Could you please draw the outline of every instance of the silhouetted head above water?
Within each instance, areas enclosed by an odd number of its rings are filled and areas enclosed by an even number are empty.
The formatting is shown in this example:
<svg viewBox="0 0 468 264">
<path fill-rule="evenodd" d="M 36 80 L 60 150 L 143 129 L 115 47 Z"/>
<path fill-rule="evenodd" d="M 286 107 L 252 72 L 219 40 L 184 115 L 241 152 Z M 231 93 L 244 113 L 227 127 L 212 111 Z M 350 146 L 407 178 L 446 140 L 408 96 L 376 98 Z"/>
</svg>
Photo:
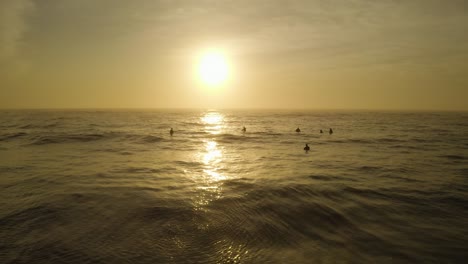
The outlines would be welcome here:
<svg viewBox="0 0 468 264">
<path fill-rule="evenodd" d="M 298 132 L 301 132 L 300 128 L 299 127 L 294 131 Z"/>
<path fill-rule="evenodd" d="M 309 151 L 310 149 L 310 148 L 306 142 L 304 149 L 305 151 Z"/>
</svg>

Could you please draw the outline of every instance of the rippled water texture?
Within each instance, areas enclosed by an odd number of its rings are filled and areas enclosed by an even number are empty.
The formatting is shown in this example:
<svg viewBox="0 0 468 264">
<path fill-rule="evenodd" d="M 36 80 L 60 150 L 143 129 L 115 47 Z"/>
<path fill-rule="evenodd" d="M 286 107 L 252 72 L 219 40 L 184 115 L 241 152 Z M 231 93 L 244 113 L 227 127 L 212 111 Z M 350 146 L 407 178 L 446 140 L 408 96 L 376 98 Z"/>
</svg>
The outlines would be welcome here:
<svg viewBox="0 0 468 264">
<path fill-rule="evenodd" d="M 2 111 L 0 116 L 0 258 L 2 263 L 465 263 L 468 258 L 468 113 L 226 111 Z M 303 149 L 306 142 L 312 149 L 306 153 Z M 173 136 L 168 133 L 171 126 L 175 132 Z M 329 136 L 328 129 L 333 127 L 334 133 Z M 299 126 L 302 133 L 293 132 Z"/>
</svg>

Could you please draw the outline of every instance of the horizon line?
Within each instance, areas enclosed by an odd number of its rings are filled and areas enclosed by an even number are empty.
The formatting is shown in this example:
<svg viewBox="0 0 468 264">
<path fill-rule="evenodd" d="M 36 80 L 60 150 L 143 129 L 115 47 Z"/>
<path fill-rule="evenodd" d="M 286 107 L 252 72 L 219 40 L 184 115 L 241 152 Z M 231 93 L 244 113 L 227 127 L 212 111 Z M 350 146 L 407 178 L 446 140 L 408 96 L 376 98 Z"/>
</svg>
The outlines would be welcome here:
<svg viewBox="0 0 468 264">
<path fill-rule="evenodd" d="M 419 109 L 412 109 L 404 108 L 400 109 L 390 108 L 371 108 L 373 109 L 365 108 L 272 108 L 264 107 L 266 108 L 255 107 L 251 108 L 243 107 L 232 107 L 220 108 L 208 107 L 204 108 L 200 107 L 176 107 L 172 108 L 168 107 L 71 107 L 67 108 L 57 107 L 29 107 L 1 108 L 0 106 L 0 111 L 147 111 L 151 110 L 170 111 L 189 111 L 200 110 L 204 111 L 215 110 L 240 110 L 238 111 L 247 110 L 270 111 L 354 111 L 359 112 L 363 111 L 388 112 L 468 112 L 468 110 L 456 109 L 427 109 L 423 108 Z"/>
</svg>

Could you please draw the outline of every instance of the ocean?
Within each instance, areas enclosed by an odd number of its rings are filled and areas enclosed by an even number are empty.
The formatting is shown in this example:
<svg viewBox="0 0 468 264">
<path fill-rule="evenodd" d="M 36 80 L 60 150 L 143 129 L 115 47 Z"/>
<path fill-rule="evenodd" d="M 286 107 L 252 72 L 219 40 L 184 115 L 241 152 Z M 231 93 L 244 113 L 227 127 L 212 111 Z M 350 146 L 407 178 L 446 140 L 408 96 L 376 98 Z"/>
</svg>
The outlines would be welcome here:
<svg viewBox="0 0 468 264">
<path fill-rule="evenodd" d="M 0 112 L 0 263 L 9 263 L 466 263 L 468 254 L 468 112 L 416 112 L 217 110 L 11 110 Z M 307 142 L 311 151 L 302 150 Z"/>
</svg>

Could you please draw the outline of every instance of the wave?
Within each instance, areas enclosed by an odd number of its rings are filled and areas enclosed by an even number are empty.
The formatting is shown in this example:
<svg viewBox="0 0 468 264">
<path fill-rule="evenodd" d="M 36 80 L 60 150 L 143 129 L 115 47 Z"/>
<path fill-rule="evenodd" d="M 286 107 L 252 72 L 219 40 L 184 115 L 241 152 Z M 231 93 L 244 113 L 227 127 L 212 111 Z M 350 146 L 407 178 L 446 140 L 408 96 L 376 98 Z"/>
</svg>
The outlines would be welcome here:
<svg viewBox="0 0 468 264">
<path fill-rule="evenodd" d="M 21 129 L 36 129 L 53 128 L 61 126 L 59 122 L 54 122 L 56 123 L 51 123 L 33 124 L 26 124 L 18 127 Z"/>
<path fill-rule="evenodd" d="M 159 142 L 163 140 L 163 138 L 155 136 L 149 135 L 148 136 L 144 136 L 140 138 L 140 143 L 152 143 Z"/>
<path fill-rule="evenodd" d="M 358 181 L 350 177 L 335 176 L 327 175 L 309 175 L 308 178 L 319 181 L 328 181 Z"/>
<path fill-rule="evenodd" d="M 358 139 L 332 139 L 334 140 L 329 140 L 326 142 L 330 143 L 347 144 L 345 143 L 360 144 L 370 144 L 374 142 L 370 140 Z"/>
<path fill-rule="evenodd" d="M 399 143 L 406 142 L 406 140 L 404 140 L 393 138 L 380 138 L 376 140 L 376 142 L 389 143 Z"/>
<path fill-rule="evenodd" d="M 152 135 L 127 134 L 123 133 L 115 132 L 101 133 L 79 134 L 62 134 L 46 135 L 36 136 L 31 144 L 32 145 L 36 145 L 59 144 L 64 143 L 89 142 L 103 140 L 117 140 L 121 142 L 128 142 L 140 144 L 156 143 L 164 140 L 164 138 Z"/>
<path fill-rule="evenodd" d="M 378 176 L 382 178 L 396 180 L 401 183 L 423 183 L 424 181 L 419 180 L 410 178 L 397 175 L 391 174 L 385 174 Z"/>
<path fill-rule="evenodd" d="M 240 141 L 249 141 L 257 139 L 255 138 L 257 137 L 243 135 L 229 134 L 216 134 L 218 135 L 214 135 L 214 138 L 218 140 L 219 142 L 228 143 Z"/>
<path fill-rule="evenodd" d="M 6 141 L 11 139 L 15 139 L 15 138 L 27 136 L 28 134 L 24 132 L 17 132 L 19 133 L 15 133 L 0 135 L 0 141 Z"/>
<path fill-rule="evenodd" d="M 356 241 L 362 247 L 368 242 L 383 244 L 387 243 L 374 234 L 360 228 L 358 222 L 354 220 L 352 215 L 345 214 L 338 207 L 332 206 L 325 201 L 332 201 L 341 196 L 339 191 L 335 191 L 332 196 L 325 191 L 306 185 L 292 185 L 279 187 L 266 187 L 250 190 L 242 197 L 226 197 L 215 201 L 208 206 L 209 211 L 214 213 L 213 221 L 216 221 L 220 232 L 240 241 L 251 238 L 251 246 L 260 247 L 299 247 L 306 237 L 322 245 L 334 247 L 342 247 L 347 245 L 345 237 L 349 236 L 364 238 Z M 341 236 L 336 234 L 348 234 L 345 236 Z"/>
<path fill-rule="evenodd" d="M 86 142 L 97 141 L 106 138 L 106 135 L 102 134 L 60 134 L 56 135 L 39 136 L 30 144 L 33 145 L 43 145 L 54 144 L 67 143 Z"/>
<path fill-rule="evenodd" d="M 205 127 L 206 125 L 202 123 L 198 122 L 182 122 L 182 124 L 190 127 L 196 126 L 199 127 Z"/>
<path fill-rule="evenodd" d="M 149 168 L 141 167 L 126 167 L 128 168 L 123 168 L 115 169 L 111 172 L 120 173 L 138 173 L 151 174 L 165 172 L 164 170 L 160 169 Z"/>
<path fill-rule="evenodd" d="M 248 131 L 245 133 L 251 134 L 265 136 L 279 136 L 283 135 L 282 133 L 270 132 L 248 132 Z"/>
<path fill-rule="evenodd" d="M 390 147 L 388 148 L 399 149 L 416 150 L 420 150 L 421 148 L 417 146 L 409 145 L 392 145 L 387 147 Z"/>
<path fill-rule="evenodd" d="M 466 158 L 465 156 L 459 155 L 442 155 L 438 157 L 446 158 L 452 160 L 465 160 Z"/>
</svg>

